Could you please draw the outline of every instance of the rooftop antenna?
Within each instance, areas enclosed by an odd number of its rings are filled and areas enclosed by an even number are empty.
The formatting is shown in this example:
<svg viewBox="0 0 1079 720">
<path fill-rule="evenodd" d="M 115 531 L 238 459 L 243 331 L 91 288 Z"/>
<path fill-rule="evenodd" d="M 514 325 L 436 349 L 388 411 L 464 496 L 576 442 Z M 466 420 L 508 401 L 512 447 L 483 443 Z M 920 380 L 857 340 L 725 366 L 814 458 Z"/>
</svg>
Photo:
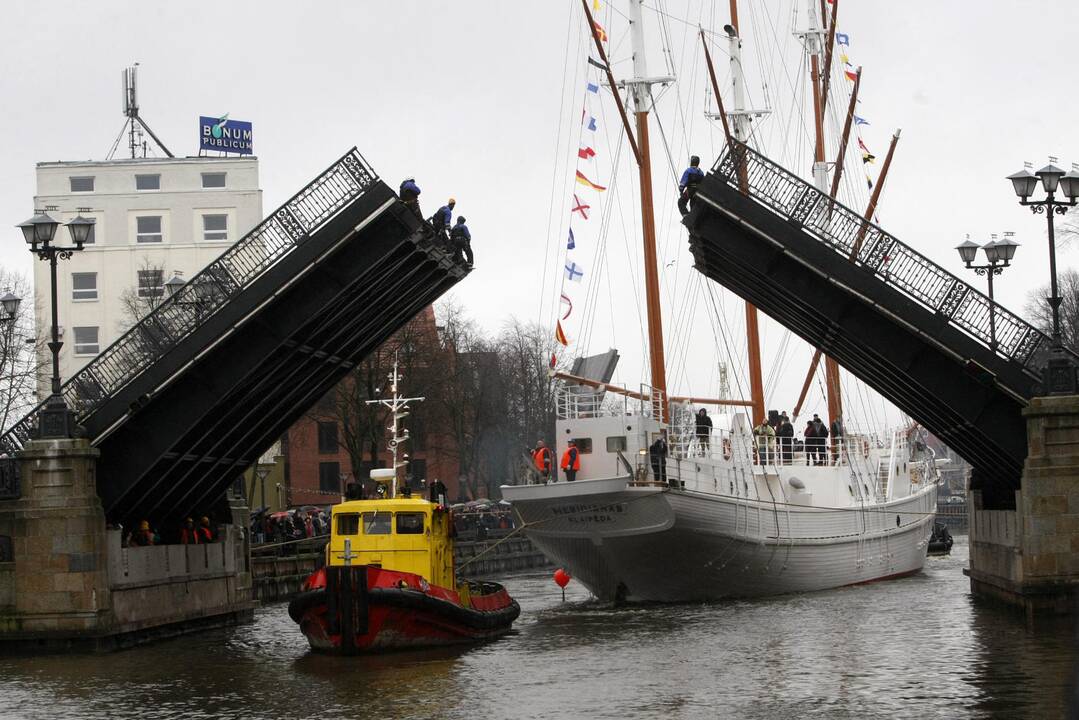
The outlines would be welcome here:
<svg viewBox="0 0 1079 720">
<path fill-rule="evenodd" d="M 121 138 L 127 131 L 130 157 L 136 159 L 141 148 L 143 158 L 146 158 L 147 143 L 143 142 L 142 133 L 144 129 L 168 158 L 175 157 L 154 133 L 140 116 L 137 93 L 137 70 L 139 62 L 122 70 L 122 99 L 123 109 L 126 119 L 120 134 L 116 139 L 106 159 L 113 159 Z"/>
</svg>

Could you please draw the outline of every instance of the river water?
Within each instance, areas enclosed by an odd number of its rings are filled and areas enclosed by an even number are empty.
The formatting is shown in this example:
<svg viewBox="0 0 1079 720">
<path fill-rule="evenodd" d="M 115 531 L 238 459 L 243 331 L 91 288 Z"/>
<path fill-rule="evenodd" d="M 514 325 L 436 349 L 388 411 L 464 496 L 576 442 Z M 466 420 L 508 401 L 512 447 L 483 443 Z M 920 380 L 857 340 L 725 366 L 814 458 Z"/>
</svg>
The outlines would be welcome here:
<svg viewBox="0 0 1079 720">
<path fill-rule="evenodd" d="M 812 594 L 704 605 L 605 607 L 592 602 L 580 586 L 571 582 L 565 604 L 547 572 L 514 575 L 503 579 L 523 608 L 512 636 L 473 648 L 342 659 L 312 654 L 282 604 L 260 609 L 253 624 L 200 634 L 109 655 L 0 658 L 0 718 L 220 718 L 547 718 L 1065 718 L 1077 657 L 1074 635 L 1061 629 L 1029 631 L 1012 613 L 972 602 L 962 570 L 967 561 L 966 536 L 959 536 L 951 557 L 929 559 L 924 573 L 907 579 Z"/>
</svg>

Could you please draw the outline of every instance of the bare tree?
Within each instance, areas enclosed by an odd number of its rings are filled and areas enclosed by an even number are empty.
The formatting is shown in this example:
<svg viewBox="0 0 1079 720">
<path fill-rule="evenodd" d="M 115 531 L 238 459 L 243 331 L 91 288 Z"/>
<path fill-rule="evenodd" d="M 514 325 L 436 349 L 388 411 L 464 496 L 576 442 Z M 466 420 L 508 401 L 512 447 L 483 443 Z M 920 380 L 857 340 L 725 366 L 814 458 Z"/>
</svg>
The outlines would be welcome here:
<svg viewBox="0 0 1079 720">
<path fill-rule="evenodd" d="M 1060 307 L 1060 325 L 1063 345 L 1079 353 L 1079 270 L 1067 269 L 1058 276 L 1058 290 L 1062 299 Z M 1025 312 L 1030 322 L 1050 336 L 1053 330 L 1052 309 L 1048 301 L 1051 286 L 1047 284 L 1030 292 L 1025 307 Z"/>
<path fill-rule="evenodd" d="M 121 316 L 119 329 L 122 334 L 135 325 L 159 306 L 165 298 L 164 284 L 167 279 L 164 266 L 155 263 L 145 256 L 139 267 L 134 285 L 127 287 L 120 295 Z"/>
<path fill-rule="evenodd" d="M 35 332 L 35 307 L 33 289 L 23 274 L 0 267 L 0 294 L 10 292 L 22 298 L 13 322 L 0 323 L 0 430 L 5 431 L 19 420 L 38 403 L 37 393 L 38 385 L 46 380 L 49 368 L 49 356 L 45 349 L 46 336 L 44 332 L 39 339 Z"/>
</svg>

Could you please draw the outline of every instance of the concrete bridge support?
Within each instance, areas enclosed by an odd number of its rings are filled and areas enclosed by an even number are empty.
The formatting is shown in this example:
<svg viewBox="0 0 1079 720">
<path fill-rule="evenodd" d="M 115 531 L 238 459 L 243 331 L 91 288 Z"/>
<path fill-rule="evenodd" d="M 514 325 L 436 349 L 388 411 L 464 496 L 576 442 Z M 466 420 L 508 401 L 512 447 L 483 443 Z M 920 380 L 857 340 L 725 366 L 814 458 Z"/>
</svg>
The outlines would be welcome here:
<svg viewBox="0 0 1079 720">
<path fill-rule="evenodd" d="M 96 487 L 97 451 L 84 439 L 31 441 L 18 455 L 20 474 L 19 490 L 0 502 L 0 651 L 105 650 L 250 618 L 253 613 L 249 553 L 242 526 L 233 517 L 218 527 L 219 542 L 196 546 L 170 545 L 136 548 L 122 548 L 121 530 L 108 528 Z M 233 514 L 246 520 L 246 507 Z"/>
<path fill-rule="evenodd" d="M 1029 453 L 1024 465 L 1021 489 L 1016 491 L 1016 510 L 983 510 L 981 491 L 972 491 L 968 500 L 970 514 L 970 568 L 968 572 L 973 594 L 997 599 L 1021 609 L 1030 621 L 1047 616 L 1079 614 L 1079 396 L 1035 397 L 1023 412 L 1026 422 Z"/>
</svg>

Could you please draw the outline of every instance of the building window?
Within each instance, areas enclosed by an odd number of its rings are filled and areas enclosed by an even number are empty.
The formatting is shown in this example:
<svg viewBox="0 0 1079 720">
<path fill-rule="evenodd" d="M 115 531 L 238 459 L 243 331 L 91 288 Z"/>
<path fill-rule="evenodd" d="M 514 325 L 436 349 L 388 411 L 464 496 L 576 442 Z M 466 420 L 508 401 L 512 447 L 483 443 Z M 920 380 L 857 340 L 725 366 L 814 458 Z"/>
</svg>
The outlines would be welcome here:
<svg viewBox="0 0 1079 720">
<path fill-rule="evenodd" d="M 137 174 L 135 177 L 137 191 L 143 191 L 160 190 L 160 174 Z"/>
<path fill-rule="evenodd" d="M 72 300 L 81 301 L 98 300 L 98 293 L 96 279 L 97 273 L 72 273 Z"/>
<path fill-rule="evenodd" d="M 318 422 L 318 451 L 322 454 L 333 454 L 337 453 L 339 448 L 338 439 L 338 425 L 337 421 L 323 422 Z"/>
<path fill-rule="evenodd" d="M 96 243 L 96 222 L 92 225 L 91 225 L 85 241 L 84 240 L 84 245 L 91 245 Z"/>
<path fill-rule="evenodd" d="M 213 173 L 202 173 L 202 188 L 224 188 L 226 185 L 226 173 L 222 172 L 217 172 Z"/>
<path fill-rule="evenodd" d="M 99 352 L 99 346 L 98 327 L 74 327 L 74 355 L 97 355 Z"/>
<path fill-rule="evenodd" d="M 161 216 L 140 216 L 136 218 L 136 241 L 139 243 L 159 243 L 163 241 L 162 228 L 162 220 Z"/>
<path fill-rule="evenodd" d="M 204 241 L 225 241 L 228 239 L 227 226 L 227 215 L 213 215 L 203 215 L 204 237 Z"/>
<path fill-rule="evenodd" d="M 70 177 L 70 190 L 72 193 L 81 192 L 93 192 L 95 188 L 94 183 L 95 177 Z"/>
<path fill-rule="evenodd" d="M 340 493 L 341 487 L 340 471 L 338 462 L 319 462 L 319 490 L 326 493 Z"/>
<path fill-rule="evenodd" d="M 164 272 L 162 269 L 138 270 L 138 298 L 156 298 L 163 297 L 164 293 L 164 280 L 163 276 Z"/>
</svg>

